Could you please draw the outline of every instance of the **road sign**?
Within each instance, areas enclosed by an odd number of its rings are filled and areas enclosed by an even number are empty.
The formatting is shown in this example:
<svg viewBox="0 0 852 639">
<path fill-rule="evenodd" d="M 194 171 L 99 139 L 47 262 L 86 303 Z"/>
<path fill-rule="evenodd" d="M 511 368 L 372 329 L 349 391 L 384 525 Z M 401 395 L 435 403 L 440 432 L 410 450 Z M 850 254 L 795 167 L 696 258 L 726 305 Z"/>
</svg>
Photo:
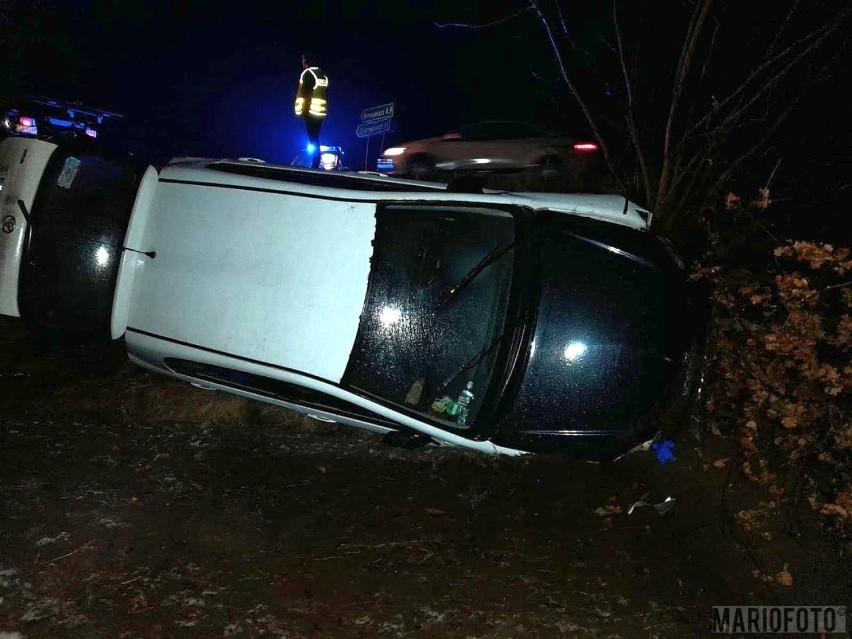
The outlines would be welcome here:
<svg viewBox="0 0 852 639">
<path fill-rule="evenodd" d="M 388 103 L 386 104 L 369 108 L 363 110 L 361 114 L 361 122 L 366 124 L 374 121 L 387 119 L 393 117 L 395 104 L 393 103 Z"/>
<path fill-rule="evenodd" d="M 377 120 L 367 123 L 363 123 L 358 126 L 356 130 L 356 135 L 360 138 L 367 138 L 370 136 L 386 132 L 391 129 L 392 121 L 392 117 L 387 117 L 381 120 Z"/>
</svg>

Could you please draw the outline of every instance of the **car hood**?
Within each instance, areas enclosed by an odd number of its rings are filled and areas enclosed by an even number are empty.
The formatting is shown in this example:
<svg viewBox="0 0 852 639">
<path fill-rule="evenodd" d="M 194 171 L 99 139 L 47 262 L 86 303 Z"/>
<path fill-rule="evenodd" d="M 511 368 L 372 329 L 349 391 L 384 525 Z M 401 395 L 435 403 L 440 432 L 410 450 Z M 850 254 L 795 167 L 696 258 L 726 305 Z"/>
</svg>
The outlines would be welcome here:
<svg viewBox="0 0 852 639">
<path fill-rule="evenodd" d="M 640 420 L 666 392 L 685 340 L 683 322 L 677 313 L 682 302 L 683 272 L 662 241 L 652 235 L 591 220 L 574 219 L 559 214 L 548 216 L 538 224 L 533 238 L 538 310 L 526 355 L 526 364 L 516 380 L 513 403 L 500 424 L 496 442 L 532 450 L 565 443 L 575 455 L 589 458 L 607 458 L 637 442 L 644 435 Z"/>
</svg>

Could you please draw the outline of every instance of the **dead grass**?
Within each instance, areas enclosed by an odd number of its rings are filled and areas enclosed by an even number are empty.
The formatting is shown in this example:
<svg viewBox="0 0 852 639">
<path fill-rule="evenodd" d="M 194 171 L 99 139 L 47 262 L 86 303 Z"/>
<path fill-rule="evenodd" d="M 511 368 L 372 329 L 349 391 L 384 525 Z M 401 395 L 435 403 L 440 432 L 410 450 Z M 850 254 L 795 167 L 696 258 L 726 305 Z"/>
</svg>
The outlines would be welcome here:
<svg viewBox="0 0 852 639">
<path fill-rule="evenodd" d="M 315 432 L 323 428 L 323 424 L 293 411 L 272 405 L 247 399 L 221 392 L 197 388 L 187 383 L 172 380 L 134 369 L 130 363 L 109 380 L 94 380 L 85 384 L 88 389 L 75 384 L 62 390 L 57 398 L 57 405 L 104 416 L 119 416 L 124 423 L 187 422 L 201 424 L 215 424 L 239 426 L 259 425 Z"/>
<path fill-rule="evenodd" d="M 6 402 L 9 409 L 16 405 L 32 407 L 34 398 L 45 417 L 70 420 L 93 419 L 127 425 L 172 422 L 242 426 L 255 425 L 293 429 L 302 432 L 316 432 L 328 429 L 327 425 L 290 410 L 261 402 L 249 400 L 226 393 L 195 388 L 189 384 L 145 371 L 129 363 L 123 350 L 118 347 L 107 359 L 78 348 L 69 353 L 43 347 L 17 320 L 0 317 L 0 360 L 9 363 L 0 374 L 7 386 Z"/>
</svg>

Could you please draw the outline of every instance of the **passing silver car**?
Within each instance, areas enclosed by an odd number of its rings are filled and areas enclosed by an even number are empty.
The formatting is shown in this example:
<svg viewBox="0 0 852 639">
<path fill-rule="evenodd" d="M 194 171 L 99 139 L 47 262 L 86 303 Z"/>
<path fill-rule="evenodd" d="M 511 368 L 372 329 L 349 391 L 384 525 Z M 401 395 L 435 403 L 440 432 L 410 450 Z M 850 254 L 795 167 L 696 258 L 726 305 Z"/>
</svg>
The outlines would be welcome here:
<svg viewBox="0 0 852 639">
<path fill-rule="evenodd" d="M 568 179 L 579 186 L 588 175 L 596 169 L 599 163 L 598 145 L 592 141 L 562 136 L 532 124 L 513 122 L 491 121 L 462 126 L 460 130 L 437 137 L 404 142 L 384 150 L 377 164 L 378 171 L 388 174 L 422 179 L 438 177 L 441 172 L 498 171 L 517 171 L 530 170 L 547 179 Z"/>
</svg>

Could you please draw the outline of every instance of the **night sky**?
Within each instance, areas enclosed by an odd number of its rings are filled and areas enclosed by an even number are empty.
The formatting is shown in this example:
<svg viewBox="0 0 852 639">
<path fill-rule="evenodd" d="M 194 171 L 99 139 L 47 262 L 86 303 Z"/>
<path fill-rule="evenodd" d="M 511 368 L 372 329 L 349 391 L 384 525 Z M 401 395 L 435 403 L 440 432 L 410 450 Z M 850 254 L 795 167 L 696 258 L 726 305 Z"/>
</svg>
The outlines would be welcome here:
<svg viewBox="0 0 852 639">
<path fill-rule="evenodd" d="M 433 23 L 490 20 L 512 12 L 511 3 L 496 2 L 487 10 L 471 9 L 454 2 L 438 2 L 419 12 L 398 2 L 342 3 L 333 10 L 330 3 L 305 3 L 300 9 L 281 2 L 278 9 L 258 9 L 251 3 L 172 2 L 131 0 L 41 4 L 42 9 L 14 16 L 23 39 L 21 67 L 5 84 L 17 90 L 79 100 L 128 115 L 128 121 L 144 132 L 145 145 L 155 152 L 214 156 L 241 155 L 288 163 L 304 142 L 304 126 L 291 114 L 302 50 L 313 50 L 330 79 L 330 113 L 323 130 L 323 142 L 340 144 L 354 157 L 364 150 L 354 132 L 363 108 L 395 101 L 398 115 L 394 132 L 385 140 L 389 145 L 395 137 L 424 137 L 455 129 L 463 122 L 495 118 L 530 119 L 531 105 L 535 119 L 560 119 L 548 105 L 548 86 L 532 75 L 539 61 L 547 60 L 546 50 L 526 42 L 496 36 L 493 31 L 478 32 L 438 27 Z M 543 72 L 552 79 L 555 68 Z"/>
<path fill-rule="evenodd" d="M 363 108 L 395 101 L 398 117 L 384 144 L 439 134 L 480 119 L 520 119 L 542 122 L 581 137 L 589 132 L 571 101 L 560 96 L 556 68 L 539 26 L 529 13 L 500 27 L 480 30 L 438 27 L 435 23 L 483 23 L 507 16 L 526 6 L 521 0 L 485 3 L 443 0 L 417 4 L 427 8 L 415 9 L 400 1 L 279 3 L 276 8 L 257 8 L 257 3 L 147 0 L 14 0 L 0 4 L 0 28 L 5 31 L 0 51 L 6 63 L 0 66 L 0 84 L 8 93 L 25 92 L 81 101 L 125 114 L 131 142 L 142 156 L 161 158 L 174 155 L 251 156 L 288 164 L 305 143 L 304 125 L 291 114 L 302 50 L 313 50 L 330 79 L 330 113 L 323 130 L 323 143 L 343 145 L 350 167 L 364 168 L 364 145 L 354 134 Z M 827 165 L 842 178 L 852 139 L 847 112 L 850 63 L 843 76 L 822 84 L 782 132 L 774 152 L 786 158 L 822 175 Z M 570 27 L 575 38 L 594 48 L 608 14 L 596 2 L 586 8 L 562 3 L 571 10 Z M 373 138 L 371 156 L 380 151 L 381 139 Z M 798 169 L 788 171 L 789 177 L 805 175 Z M 660 23 L 652 15 L 646 24 Z"/>
</svg>

